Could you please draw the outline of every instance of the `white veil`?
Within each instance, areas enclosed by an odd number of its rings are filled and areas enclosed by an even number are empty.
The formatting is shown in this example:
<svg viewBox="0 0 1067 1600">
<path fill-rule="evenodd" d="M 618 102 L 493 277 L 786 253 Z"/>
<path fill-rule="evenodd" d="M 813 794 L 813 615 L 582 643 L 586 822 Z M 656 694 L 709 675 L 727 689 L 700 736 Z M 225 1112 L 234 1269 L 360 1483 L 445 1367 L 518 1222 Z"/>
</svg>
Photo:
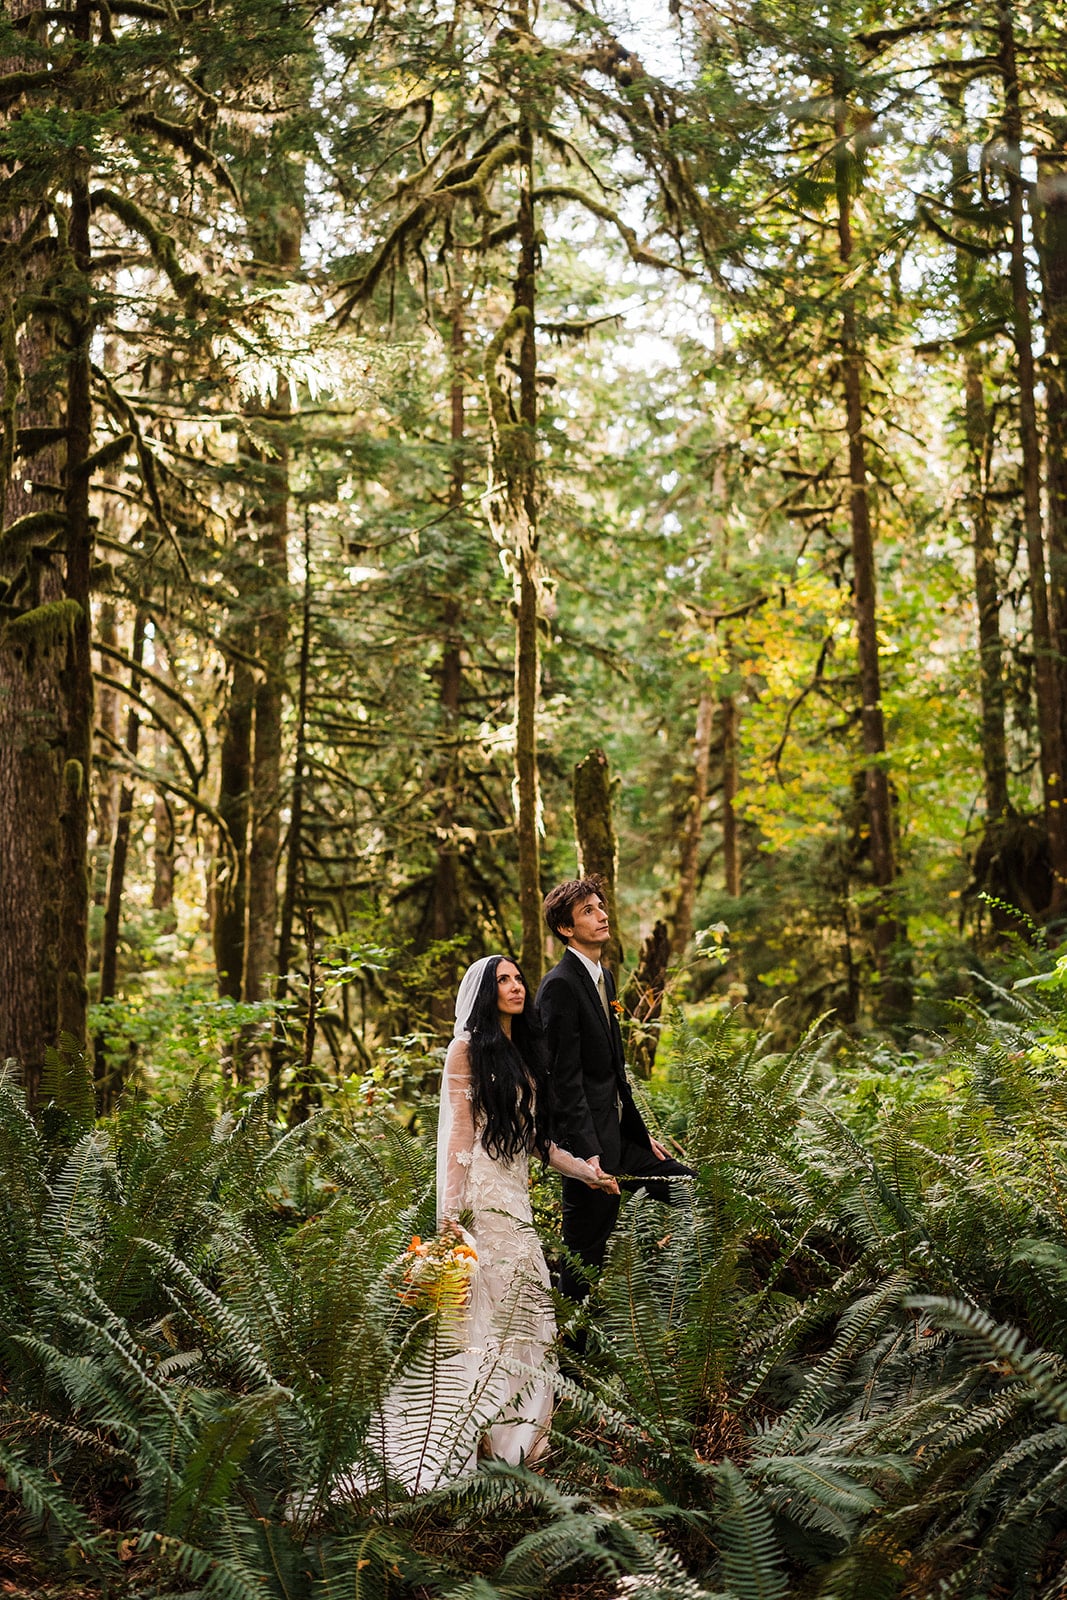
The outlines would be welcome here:
<svg viewBox="0 0 1067 1600">
<path fill-rule="evenodd" d="M 442 1077 L 437 1142 L 436 1175 L 437 1207 L 438 1223 L 443 1217 L 448 1156 L 453 1122 L 452 1098 L 448 1091 L 448 1058 Z M 454 1040 L 468 1040 L 470 1036 L 467 1025 L 487 964 L 502 957 L 490 955 L 478 959 L 467 969 L 460 983 L 455 1002 Z"/>
</svg>

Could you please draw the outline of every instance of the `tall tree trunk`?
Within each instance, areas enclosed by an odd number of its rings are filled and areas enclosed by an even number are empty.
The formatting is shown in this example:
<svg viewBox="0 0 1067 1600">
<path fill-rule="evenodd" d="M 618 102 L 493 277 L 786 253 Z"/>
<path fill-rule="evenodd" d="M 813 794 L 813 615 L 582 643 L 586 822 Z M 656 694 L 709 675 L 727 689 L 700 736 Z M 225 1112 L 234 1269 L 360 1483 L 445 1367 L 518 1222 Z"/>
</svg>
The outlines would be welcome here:
<svg viewBox="0 0 1067 1600">
<path fill-rule="evenodd" d="M 34 514 L 38 523 L 7 540 L 0 561 L 0 592 L 8 617 L 0 627 L 0 1059 L 16 1058 L 33 1102 L 46 1049 L 68 1034 L 79 1048 L 85 1043 L 88 898 L 88 831 L 92 722 L 89 587 L 93 542 L 86 467 L 91 430 L 88 164 L 84 149 L 71 154 L 66 217 L 59 239 L 49 235 L 42 211 L 16 214 L 4 226 L 0 310 L 3 321 L 3 452 L 0 458 L 0 520 L 5 529 Z M 19 327 L 14 319 L 17 301 L 47 295 L 52 275 L 64 278 L 62 310 L 53 323 L 35 312 Z M 38 0 L 10 0 L 8 15 L 19 19 L 44 11 Z M 79 41 L 89 38 L 90 13 L 83 0 L 75 12 L 73 30 Z M 44 429 L 17 462 L 18 429 Z M 8 72 L 26 63 L 3 62 Z"/>
<path fill-rule="evenodd" d="M 1023 516 L 1029 568 L 1029 589 L 1036 680 L 1037 714 L 1045 814 L 1053 881 L 1050 911 L 1060 909 L 1067 886 L 1067 801 L 1064 796 L 1064 771 L 1059 684 L 1049 605 L 1041 498 L 1041 455 L 1037 413 L 1029 286 L 1027 276 L 1024 189 L 1021 169 L 1022 116 L 1011 0 L 1001 0 L 999 11 L 999 66 L 1003 88 L 1004 171 L 1008 189 L 1011 238 L 1010 267 L 1013 314 L 1013 333 L 1019 385 L 1019 423 L 1022 464 Z"/>
<path fill-rule="evenodd" d="M 1046 419 L 1046 461 L 1051 618 L 1060 691 L 1061 745 L 1067 758 L 1067 171 L 1061 161 L 1044 165 L 1038 187 L 1040 223 L 1038 234 L 1043 289 L 1045 358 L 1043 365 Z"/>
<path fill-rule="evenodd" d="M 534 207 L 534 141 L 531 123 L 525 115 L 520 126 L 523 177 L 520 201 L 520 262 L 515 304 L 525 312 L 519 358 L 520 380 L 520 419 L 526 437 L 520 487 L 523 508 L 522 537 L 517 541 L 518 611 L 516 626 L 516 773 L 518 796 L 519 878 L 523 969 L 530 985 L 539 985 L 544 963 L 544 937 L 540 875 L 540 802 L 536 719 L 540 694 L 540 624 L 541 594 L 536 473 L 536 447 L 538 414 L 535 306 L 537 241 Z"/>
<path fill-rule="evenodd" d="M 671 926 L 670 950 L 672 961 L 681 961 L 692 934 L 700 845 L 703 837 L 704 819 L 708 793 L 714 710 L 714 702 L 710 685 L 702 692 L 696 711 L 693 751 L 693 775 L 681 845 L 678 890 Z"/>
<path fill-rule="evenodd" d="M 966 426 L 975 573 L 975 593 L 978 625 L 979 685 L 981 713 L 981 740 L 987 824 L 996 824 L 1010 813 L 1002 642 L 1000 630 L 1000 596 L 996 560 L 996 546 L 986 479 L 988 424 L 980 360 L 969 352 L 966 361 Z"/>
<path fill-rule="evenodd" d="M 112 999 L 116 992 L 118 951 L 124 886 L 135 794 L 133 778 L 128 776 L 122 783 L 111 856 L 102 940 L 99 994 L 100 1000 Z M 135 615 L 131 655 L 130 688 L 135 695 L 140 689 L 145 640 L 146 614 L 139 606 Z M 125 748 L 132 761 L 137 759 L 141 723 L 135 702 L 131 700 L 128 708 Z"/>
<path fill-rule="evenodd" d="M 724 888 L 727 895 L 738 898 L 741 892 L 741 870 L 740 843 L 736 804 L 739 774 L 738 745 L 739 713 L 735 697 L 731 694 L 721 694 L 720 699 L 720 711 L 722 731 L 722 823 L 724 866 Z"/>
<path fill-rule="evenodd" d="M 437 776 L 439 795 L 430 922 L 431 938 L 438 943 L 453 939 L 459 930 L 459 860 L 454 830 L 454 803 L 459 767 L 460 712 L 463 688 L 462 607 L 454 592 L 443 598 L 441 617 L 443 639 L 438 697 L 442 751 Z M 461 249 L 457 246 L 454 251 L 451 313 L 450 451 L 449 506 L 457 521 L 462 517 L 466 488 L 465 434 L 466 338 Z M 452 1022 L 452 995 L 447 992 L 431 996 L 432 1021 L 443 1027 Z M 454 962 L 442 976 L 445 990 L 453 990 L 456 975 Z"/>
<path fill-rule="evenodd" d="M 89 879 L 88 846 L 94 724 L 94 686 L 91 647 L 91 582 L 95 537 L 90 511 L 90 458 L 92 439 L 91 344 L 94 314 L 91 301 L 90 172 L 88 151 L 80 147 L 74 151 L 71 164 L 70 247 L 73 278 L 69 317 L 68 398 L 65 485 L 66 533 L 65 597 L 72 608 L 70 645 L 64 671 L 68 731 L 65 752 L 59 875 L 60 1032 L 81 1049 L 87 1048 Z M 88 44 L 91 34 L 90 0 L 77 0 L 73 32 L 81 44 Z"/>
<path fill-rule="evenodd" d="M 219 995 L 240 1001 L 244 968 L 247 897 L 247 865 L 250 800 L 252 722 L 255 688 L 254 673 L 242 656 L 232 658 L 231 678 L 224 718 L 224 728 L 220 752 L 220 781 L 217 808 L 232 847 L 232 856 L 221 842 L 217 851 L 213 889 L 213 942 Z M 249 640 L 244 627 L 232 629 L 244 646 Z"/>
<path fill-rule="evenodd" d="M 115 829 L 119 783 L 110 765 L 104 765 L 98 772 L 95 782 L 95 859 L 93 873 L 93 903 L 98 906 L 105 905 L 111 852 Z M 101 685 L 97 695 L 97 725 L 113 743 L 118 744 L 120 730 L 119 713 L 119 694 L 109 685 Z M 96 636 L 102 644 L 115 648 L 118 642 L 117 623 L 117 607 L 109 597 L 100 607 Z"/>
<path fill-rule="evenodd" d="M 605 897 L 612 933 L 604 954 L 612 970 L 617 973 L 624 958 L 619 921 L 616 890 L 617 846 L 612 814 L 611 778 L 607 755 L 597 748 L 575 766 L 573 776 L 573 797 L 575 820 L 578 872 L 580 876 L 599 876 L 604 883 Z"/>
<path fill-rule="evenodd" d="M 305 505 L 304 517 L 303 558 L 304 569 L 301 605 L 301 632 L 298 671 L 295 744 L 284 887 L 281 909 L 278 955 L 277 1009 L 274 1020 L 269 1065 L 269 1090 L 272 1101 L 277 1102 L 280 1092 L 282 1074 L 289 1048 L 283 1008 L 290 992 L 289 976 L 294 954 L 294 930 L 297 907 L 303 883 L 302 862 L 304 803 L 307 766 L 307 726 L 312 624 L 312 552 L 310 511 Z"/>
<path fill-rule="evenodd" d="M 176 841 L 173 813 L 164 794 L 157 794 L 153 805 L 153 844 L 152 857 L 153 875 L 152 906 L 154 910 L 169 913 L 169 926 L 174 927 L 173 913 Z M 156 760 L 158 765 L 165 765 L 167 757 L 162 741 L 157 744 Z"/>
<path fill-rule="evenodd" d="M 260 460 L 262 502 L 256 514 L 258 567 L 257 654 L 264 667 L 254 694 L 254 731 L 250 785 L 247 922 L 242 991 L 244 1000 L 254 1001 L 264 997 L 266 976 L 274 971 L 276 962 L 277 886 L 281 833 L 280 817 L 284 694 L 286 685 L 289 481 L 289 446 L 283 430 L 290 411 L 287 380 L 282 379 L 266 413 L 281 423 L 272 454 Z"/>
<path fill-rule="evenodd" d="M 243 997 L 252 1002 L 265 996 L 268 975 L 276 971 L 283 741 L 283 708 L 287 682 L 286 657 L 288 638 L 288 547 L 290 496 L 290 426 L 292 403 L 288 374 L 281 373 L 258 415 L 269 425 L 266 449 L 257 452 L 257 481 L 251 519 L 255 532 L 254 566 L 248 569 L 256 591 L 253 597 L 257 639 L 256 651 L 263 670 L 255 689 L 250 798 L 246 942 L 244 954 Z M 250 230 L 254 256 L 284 278 L 299 269 L 304 227 L 304 169 L 281 146 L 283 129 L 278 130 L 279 147 L 268 152 L 263 186 L 254 181 L 249 190 L 253 219 Z"/>
<path fill-rule="evenodd" d="M 528 983 L 537 986 L 544 967 L 544 941 L 540 871 L 540 804 L 537 740 L 537 715 L 540 693 L 540 630 L 542 578 L 538 549 L 537 462 L 537 371 L 535 308 L 538 249 L 534 202 L 534 137 L 529 113 L 522 111 L 517 138 L 521 149 L 519 213 L 519 260 L 512 311 L 488 349 L 485 369 L 491 429 L 489 515 L 494 537 L 508 555 L 512 567 L 515 597 L 515 673 L 517 833 L 519 868 L 519 897 L 522 933 L 521 962 Z M 516 422 L 498 372 L 506 347 L 516 339 L 519 343 L 519 416 Z"/>
<path fill-rule="evenodd" d="M 892 950 L 905 933 L 888 897 L 896 875 L 891 797 L 886 764 L 886 744 L 880 680 L 875 559 L 866 459 L 863 355 L 859 339 L 854 288 L 846 286 L 842 294 L 840 335 L 841 373 L 845 402 L 848 448 L 850 519 L 857 646 L 860 682 L 862 743 L 865 760 L 865 791 L 871 871 L 875 886 L 883 892 L 875 911 L 873 942 L 882 984 L 883 1010 L 888 1014 L 903 1012 L 908 1004 L 907 988 L 893 977 Z M 839 259 L 846 272 L 853 257 L 852 208 L 854 158 L 848 147 L 846 85 L 835 83 L 835 178 Z"/>
<path fill-rule="evenodd" d="M 634 1072 L 643 1079 L 649 1077 L 654 1066 L 660 1034 L 659 1024 L 671 955 L 670 933 L 666 921 L 658 920 L 642 944 L 637 963 L 622 996 L 622 1005 L 629 1020 L 626 1028 L 628 1061 Z"/>
</svg>

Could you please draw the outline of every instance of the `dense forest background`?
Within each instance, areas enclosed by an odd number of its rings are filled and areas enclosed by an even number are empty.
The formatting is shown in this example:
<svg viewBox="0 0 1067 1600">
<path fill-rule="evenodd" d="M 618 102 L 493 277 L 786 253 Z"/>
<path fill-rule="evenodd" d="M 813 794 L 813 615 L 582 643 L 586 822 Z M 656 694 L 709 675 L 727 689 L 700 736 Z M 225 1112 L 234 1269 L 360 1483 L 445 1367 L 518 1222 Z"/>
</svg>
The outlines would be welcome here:
<svg viewBox="0 0 1067 1600">
<path fill-rule="evenodd" d="M 163 1600 L 1061 1600 L 1067 1589 L 1067 956 L 1067 103 L 1067 28 L 1056 4 L 646 0 L 632 13 L 591 0 L 5 0 L 0 35 L 0 1587 L 15 1595 Z M 436 1088 L 457 973 L 489 949 L 519 956 L 532 984 L 555 956 L 539 917 L 543 889 L 582 868 L 607 878 L 635 1086 L 650 1126 L 698 1171 L 679 1211 L 628 1198 L 590 1315 L 558 1297 L 560 1327 L 587 1340 L 563 1352 L 550 1450 L 537 1472 L 493 1464 L 432 1495 L 362 1490 L 384 1397 L 401 1377 L 435 1407 L 441 1315 L 412 1308 L 399 1280 L 408 1239 L 433 1232 Z M 535 1221 L 553 1268 L 562 1263 L 558 1191 L 534 1172 Z"/>
<path fill-rule="evenodd" d="M 678 6 L 629 18 L 575 4 L 530 8 L 84 0 L 69 10 L 13 0 L 3 20 L 4 589 L 0 668 L 0 1048 L 35 1084 L 48 1046 L 94 1040 L 102 1104 L 137 1067 L 146 1037 L 172 1039 L 174 1002 L 243 1005 L 231 1071 L 306 1105 L 442 1019 L 458 967 L 488 947 L 519 953 L 532 983 L 545 965 L 539 894 L 582 864 L 615 873 L 621 955 L 638 1037 L 669 980 L 692 1001 L 741 1006 L 793 1038 L 823 1012 L 852 1029 L 922 1030 L 1027 921 L 1057 929 L 1067 872 L 1064 751 L 1067 692 L 1067 219 L 1063 31 L 1055 6 Z"/>
</svg>

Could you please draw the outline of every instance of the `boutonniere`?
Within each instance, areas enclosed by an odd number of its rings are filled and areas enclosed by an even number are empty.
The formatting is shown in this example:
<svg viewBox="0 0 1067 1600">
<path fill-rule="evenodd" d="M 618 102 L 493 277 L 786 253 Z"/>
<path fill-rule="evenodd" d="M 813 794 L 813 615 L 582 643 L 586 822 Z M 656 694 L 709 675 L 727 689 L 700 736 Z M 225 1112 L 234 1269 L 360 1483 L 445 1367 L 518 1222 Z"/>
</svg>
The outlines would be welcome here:
<svg viewBox="0 0 1067 1600">
<path fill-rule="evenodd" d="M 616 1016 L 620 1018 L 624 1017 L 626 1013 L 624 1005 L 620 1000 L 615 999 L 610 1002 L 612 1010 L 615 1012 Z"/>
</svg>

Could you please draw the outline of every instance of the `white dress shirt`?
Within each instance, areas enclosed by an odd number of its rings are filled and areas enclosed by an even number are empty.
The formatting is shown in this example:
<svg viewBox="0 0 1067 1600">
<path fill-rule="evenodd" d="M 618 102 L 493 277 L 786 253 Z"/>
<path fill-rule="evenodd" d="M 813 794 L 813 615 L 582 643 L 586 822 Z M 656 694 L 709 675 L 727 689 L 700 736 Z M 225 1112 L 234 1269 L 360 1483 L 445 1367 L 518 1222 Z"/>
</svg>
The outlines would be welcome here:
<svg viewBox="0 0 1067 1600">
<path fill-rule="evenodd" d="M 583 953 L 569 945 L 570 950 L 585 967 L 593 979 L 594 985 L 598 986 L 603 976 L 603 970 L 602 965 L 599 961 L 595 963 Z"/>
</svg>

